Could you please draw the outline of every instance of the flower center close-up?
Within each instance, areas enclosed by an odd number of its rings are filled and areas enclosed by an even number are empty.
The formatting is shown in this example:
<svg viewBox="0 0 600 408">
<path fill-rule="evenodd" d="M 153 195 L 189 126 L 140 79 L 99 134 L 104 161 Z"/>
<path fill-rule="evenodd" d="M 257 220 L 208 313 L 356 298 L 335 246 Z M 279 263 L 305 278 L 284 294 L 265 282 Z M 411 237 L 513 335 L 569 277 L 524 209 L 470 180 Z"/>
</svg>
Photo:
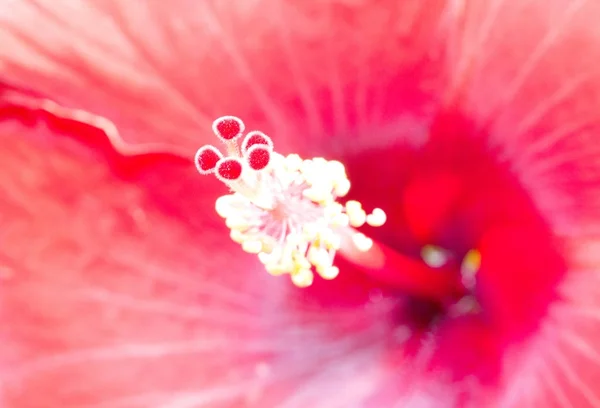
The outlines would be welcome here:
<svg viewBox="0 0 600 408">
<path fill-rule="evenodd" d="M 276 275 L 289 273 L 293 283 L 300 287 L 310 286 L 313 281 L 312 267 L 323 279 L 334 279 L 340 271 L 333 263 L 336 251 L 340 249 L 343 237 L 350 237 L 356 249 L 363 252 L 369 250 L 373 241 L 361 233 L 351 231 L 351 227 L 359 227 L 366 223 L 372 226 L 381 226 L 385 221 L 385 213 L 379 207 L 368 216 L 358 201 L 348 201 L 345 207 L 335 200 L 347 194 L 350 186 L 342 163 L 323 159 L 303 160 L 296 153 L 284 157 L 273 151 L 273 143 L 269 137 L 258 131 L 247 133 L 240 148 L 236 143 L 245 129 L 242 121 L 234 117 L 225 117 L 215 120 L 213 130 L 226 145 L 230 156 L 226 158 L 211 144 L 198 149 L 195 160 L 198 171 L 202 174 L 215 173 L 216 177 L 233 190 L 233 194 L 222 196 L 216 201 L 216 212 L 226 220 L 226 224 L 231 230 L 231 238 L 242 245 L 244 251 L 257 254 L 269 273 Z"/>
<path fill-rule="evenodd" d="M 524 188 L 507 164 L 496 160 L 494 153 L 473 142 L 477 138 L 448 135 L 455 123 L 434 127 L 427 145 L 416 151 L 406 150 L 397 158 L 386 157 L 386 150 L 361 152 L 359 157 L 344 157 L 354 181 L 351 185 L 343 162 L 318 157 L 306 161 L 293 152 L 284 157 L 275 151 L 270 137 L 259 131 L 251 131 L 243 138 L 245 124 L 237 117 L 227 116 L 214 121 L 213 132 L 225 145 L 226 157 L 212 144 L 200 148 L 194 159 L 200 174 L 213 174 L 232 191 L 218 198 L 214 207 L 231 231 L 230 236 L 245 252 L 256 254 L 268 273 L 275 276 L 289 274 L 294 285 L 303 288 L 313 285 L 315 271 L 323 280 L 332 280 L 345 271 L 334 264 L 337 252 L 353 274 L 359 271 L 400 301 L 397 320 L 390 325 L 406 328 L 414 340 L 429 335 L 437 345 L 437 359 L 430 360 L 459 380 L 473 375 L 480 381 L 498 381 L 502 347 L 523 343 L 538 329 L 551 303 L 557 299 L 556 286 L 565 273 L 565 267 L 547 226 Z M 361 202 L 351 199 L 339 202 L 349 194 L 375 208 L 369 215 L 364 211 Z M 365 225 L 371 227 L 368 235 L 355 230 Z M 387 221 L 386 211 L 390 214 L 390 224 L 383 230 L 377 229 Z M 380 163 L 376 168 L 364 168 L 365 164 Z M 394 170 L 400 164 L 402 171 Z"/>
<path fill-rule="evenodd" d="M 9 0 L 0 9 L 0 328 L 0 407 L 17 408 L 600 408 L 600 210 L 600 69 L 600 2 L 593 0 L 321 0 L 317 1 L 269 0 L 135 1 L 115 0 Z"/>
</svg>

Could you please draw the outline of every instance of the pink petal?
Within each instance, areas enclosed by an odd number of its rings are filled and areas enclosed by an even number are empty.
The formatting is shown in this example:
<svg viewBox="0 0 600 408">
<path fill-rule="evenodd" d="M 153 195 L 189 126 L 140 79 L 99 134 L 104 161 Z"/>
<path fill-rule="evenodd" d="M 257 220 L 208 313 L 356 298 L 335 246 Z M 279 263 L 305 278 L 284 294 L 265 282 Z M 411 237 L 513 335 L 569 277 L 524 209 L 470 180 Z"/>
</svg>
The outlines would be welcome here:
<svg viewBox="0 0 600 408">
<path fill-rule="evenodd" d="M 0 331 L 0 371 L 3 407 L 138 407 L 175 405 L 228 407 L 249 406 L 272 406 L 283 402 L 308 404 L 369 398 L 383 376 L 381 332 L 388 324 L 372 326 L 371 321 L 389 312 L 389 300 L 364 308 L 373 284 L 354 274 L 349 266 L 337 281 L 318 284 L 310 292 L 299 291 L 286 280 L 269 277 L 254 259 L 231 242 L 221 220 L 213 213 L 214 199 L 227 189 L 210 179 L 200 181 L 192 161 L 168 152 L 116 151 L 100 130 L 62 118 L 6 106 L 1 112 L 2 193 L 0 201 L 1 258 L 0 315 L 4 330 Z M 342 396 L 323 397 L 323 390 L 350 382 L 369 387 L 367 396 L 357 389 Z M 19 123 L 46 125 L 54 131 L 27 128 Z M 363 340 L 375 340 L 374 346 L 364 349 Z"/>
<path fill-rule="evenodd" d="M 490 149 L 497 152 L 501 160 L 508 161 L 513 170 L 530 190 L 544 215 L 549 218 L 561 233 L 574 233 L 573 228 L 581 228 L 583 223 L 599 232 L 600 221 L 595 205 L 586 205 L 594 185 L 600 183 L 600 146 L 595 141 L 600 130 L 600 116 L 597 107 L 600 102 L 600 73 L 595 63 L 600 57 L 600 27 L 596 22 L 596 16 L 600 15 L 600 4 L 594 1 L 580 0 L 576 1 L 480 2 L 464 11 L 465 21 L 458 41 L 455 61 L 451 69 L 453 78 L 449 91 L 449 105 L 456 104 L 459 110 L 486 139 Z"/>
<path fill-rule="evenodd" d="M 170 161 L 165 155 L 152 158 L 152 166 L 140 165 L 140 158 L 126 158 L 130 172 L 124 177 L 102 151 L 91 151 L 68 139 L 41 130 L 34 133 L 13 124 L 4 124 L 1 131 L 3 168 L 2 219 L 2 276 L 0 317 L 3 323 L 1 355 L 4 407 L 140 406 L 188 403 L 223 406 L 265 397 L 265 387 L 281 376 L 281 366 L 271 366 L 274 356 L 292 357 L 300 341 L 309 341 L 312 335 L 302 326 L 290 325 L 282 302 L 286 303 L 287 281 L 269 279 L 252 257 L 239 252 L 212 210 L 217 183 L 200 183 L 192 165 Z M 281 337 L 264 336 L 279 327 Z"/>
<path fill-rule="evenodd" d="M 0 71 L 9 82 L 34 89 L 66 105 L 86 109 L 113 120 L 129 142 L 170 142 L 193 149 L 211 139 L 210 124 L 215 117 L 230 114 L 241 117 L 250 129 L 260 129 L 273 136 L 280 149 L 288 149 L 289 143 L 306 145 L 332 134 L 361 134 L 371 139 L 374 133 L 364 133 L 375 126 L 384 126 L 391 116 L 410 106 L 411 112 L 433 89 L 441 71 L 425 72 L 412 63 L 426 59 L 434 64 L 439 58 L 429 55 L 436 50 L 436 41 L 442 38 L 442 1 L 437 0 L 425 6 L 415 0 L 399 2 L 384 0 L 373 4 L 327 1 L 314 5 L 295 2 L 195 1 L 179 0 L 167 3 L 155 2 L 140 4 L 110 0 L 95 1 L 18 1 L 0 11 Z M 408 83 L 395 82 L 401 72 L 414 78 Z M 421 89 L 420 81 L 428 79 L 428 90 Z"/>
<path fill-rule="evenodd" d="M 114 119 L 128 142 L 170 142 L 193 151 L 208 139 L 210 119 L 223 114 L 236 114 L 273 136 L 276 146 L 299 145 L 300 152 L 351 154 L 369 145 L 384 146 L 390 141 L 406 142 L 416 149 L 427 140 L 430 119 L 441 101 L 447 113 L 464 115 L 486 142 L 521 177 L 564 246 L 571 270 L 565 286 L 570 292 L 539 338 L 532 339 L 528 350 L 545 349 L 545 360 L 535 361 L 536 353 L 523 351 L 509 361 L 512 382 L 498 404 L 518 407 L 527 391 L 535 405 L 596 406 L 597 366 L 597 298 L 590 294 L 597 279 L 598 205 L 596 190 L 600 179 L 597 138 L 600 83 L 595 65 L 600 53 L 595 1 L 564 1 L 449 3 L 443 15 L 434 7 L 421 10 L 412 1 L 391 12 L 389 3 L 326 3 L 333 8 L 309 10 L 245 3 L 207 13 L 183 2 L 156 9 L 126 9 L 127 21 L 116 30 L 104 22 L 117 17 L 113 2 L 105 2 L 92 11 L 83 5 L 65 1 L 62 23 L 56 21 L 55 3 L 21 2 L 0 12 L 0 70 L 11 83 L 28 86 L 63 102 Z M 106 156 L 120 164 L 104 167 L 99 156 L 70 141 L 57 141 L 43 131 L 26 138 L 21 128 L 11 128 L 5 134 L 3 162 L 7 163 L 5 200 L 7 245 L 1 247 L 9 277 L 2 293 L 2 320 L 8 322 L 1 358 L 12 367 L 4 393 L 12 406 L 110 406 L 197 405 L 270 406 L 285 400 L 289 406 L 316 406 L 330 390 L 346 386 L 347 403 L 370 402 L 376 406 L 461 404 L 448 396 L 456 390 L 435 376 L 416 375 L 401 357 L 392 363 L 381 338 L 389 338 L 385 300 L 371 312 L 362 309 L 363 283 L 340 281 L 320 290 L 342 297 L 356 290 L 361 307 L 347 320 L 329 304 L 307 311 L 304 302 L 316 298 L 281 289 L 279 283 L 218 259 L 226 236 L 211 240 L 221 227 L 199 209 L 212 213 L 212 197 L 206 196 L 182 162 L 161 154 L 139 167 L 111 152 Z M 495 352 L 476 325 L 464 324 L 469 330 L 451 330 L 445 345 L 470 344 L 485 357 Z M 375 175 L 371 161 L 355 192 L 379 200 L 370 191 L 397 180 Z M 404 163 L 392 162 L 390 175 L 406 171 Z M 205 269 L 209 253 L 220 267 Z M 240 269 L 253 273 L 251 282 L 240 278 Z M 135 168 L 126 180 L 117 172 Z M 7 177 L 22 171 L 19 181 Z M 449 131 L 438 123 L 437 134 Z M 392 30 L 389 21 L 401 21 Z M 348 135 L 358 142 L 349 146 Z"/>
</svg>

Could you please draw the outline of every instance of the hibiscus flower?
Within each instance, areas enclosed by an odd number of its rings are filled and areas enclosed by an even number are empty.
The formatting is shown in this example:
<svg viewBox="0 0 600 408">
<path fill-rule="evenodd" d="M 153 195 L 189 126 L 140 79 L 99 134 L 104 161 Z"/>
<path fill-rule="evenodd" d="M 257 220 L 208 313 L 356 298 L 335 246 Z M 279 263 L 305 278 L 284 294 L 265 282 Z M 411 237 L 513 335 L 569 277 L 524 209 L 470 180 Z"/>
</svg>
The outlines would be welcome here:
<svg viewBox="0 0 600 408">
<path fill-rule="evenodd" d="M 599 3 L 590 0 L 456 1 L 329 0 L 316 2 L 258 0 L 142 2 L 107 0 L 14 0 L 0 8 L 1 151 L 0 248 L 0 385 L 3 406 L 14 408 L 103 407 L 600 407 L 600 331 L 598 307 L 600 144 L 596 141 L 600 125 L 600 54 Z M 379 207 L 388 215 L 385 225 L 359 229 L 374 243 L 362 252 L 344 242 L 335 261 L 340 275 L 327 280 L 317 276 L 308 288 L 300 288 L 285 277 L 270 276 L 256 255 L 242 251 L 215 210 L 215 201 L 230 190 L 214 177 L 197 174 L 193 157 L 200 146 L 219 143 L 211 129 L 214 119 L 230 114 L 241 118 L 247 127 L 269 134 L 278 153 L 343 162 L 352 187 L 345 198 L 360 201 L 367 212 Z"/>
</svg>

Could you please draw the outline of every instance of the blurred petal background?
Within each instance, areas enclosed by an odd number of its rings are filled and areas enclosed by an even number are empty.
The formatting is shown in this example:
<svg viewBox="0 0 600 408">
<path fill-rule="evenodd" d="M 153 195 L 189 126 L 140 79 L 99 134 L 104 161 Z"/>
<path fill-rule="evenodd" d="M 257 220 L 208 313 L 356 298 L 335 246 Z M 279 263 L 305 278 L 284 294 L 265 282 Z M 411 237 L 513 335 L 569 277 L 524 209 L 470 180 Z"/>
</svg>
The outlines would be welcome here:
<svg viewBox="0 0 600 408">
<path fill-rule="evenodd" d="M 0 5 L 0 357 L 0 397 L 7 408 L 111 407 L 583 407 L 600 407 L 599 241 L 600 227 L 600 110 L 600 3 L 592 0 L 462 1 L 333 0 L 301 2 L 281 0 L 130 1 L 104 0 L 11 0 Z M 234 115 L 272 136 L 279 152 L 342 159 L 354 184 L 350 196 L 389 213 L 387 226 L 367 233 L 397 252 L 417 259 L 428 244 L 443 248 L 457 261 L 474 248 L 483 255 L 475 295 L 481 310 L 456 315 L 401 288 L 378 280 L 365 269 L 340 260 L 341 276 L 304 290 L 266 274 L 254 257 L 244 253 L 228 238 L 228 231 L 214 213 L 214 200 L 227 190 L 213 179 L 197 175 L 192 160 L 197 147 L 214 141 L 209 126 L 220 115 Z"/>
</svg>

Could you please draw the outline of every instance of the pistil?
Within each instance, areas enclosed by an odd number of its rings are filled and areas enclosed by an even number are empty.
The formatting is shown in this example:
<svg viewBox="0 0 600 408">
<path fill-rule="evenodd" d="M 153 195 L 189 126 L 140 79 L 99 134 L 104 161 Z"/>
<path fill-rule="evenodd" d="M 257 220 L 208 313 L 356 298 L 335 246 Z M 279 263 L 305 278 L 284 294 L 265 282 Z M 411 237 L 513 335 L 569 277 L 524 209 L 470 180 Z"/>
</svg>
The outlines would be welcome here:
<svg viewBox="0 0 600 408">
<path fill-rule="evenodd" d="M 212 145 L 203 146 L 197 152 L 195 158 L 196 167 L 201 174 L 213 174 L 230 189 L 231 193 L 218 198 L 215 207 L 218 214 L 224 218 L 226 226 L 231 229 L 230 236 L 246 252 L 256 254 L 268 273 L 275 275 L 289 274 L 295 286 L 306 287 L 313 283 L 315 271 L 322 279 L 334 279 L 340 272 L 334 264 L 336 253 L 341 247 L 342 237 L 348 237 L 353 251 L 364 252 L 372 248 L 373 240 L 355 229 L 367 224 L 376 228 L 386 223 L 386 213 L 378 207 L 368 214 L 358 201 L 350 200 L 343 204 L 338 201 L 348 193 L 351 186 L 342 163 L 320 157 L 304 160 L 296 154 L 284 156 L 274 151 L 272 139 L 260 131 L 251 131 L 244 136 L 245 126 L 241 120 L 231 115 L 216 120 L 213 125 L 213 132 L 226 146 L 226 155 Z"/>
<path fill-rule="evenodd" d="M 366 251 L 357 251 L 350 242 L 350 237 L 344 237 L 339 253 L 347 260 L 360 268 L 371 277 L 403 292 L 440 302 L 462 292 L 462 287 L 456 273 L 455 265 L 451 263 L 446 263 L 437 267 L 430 266 L 421 260 L 403 254 L 390 248 L 381 242 L 374 241 L 370 249 Z"/>
</svg>

